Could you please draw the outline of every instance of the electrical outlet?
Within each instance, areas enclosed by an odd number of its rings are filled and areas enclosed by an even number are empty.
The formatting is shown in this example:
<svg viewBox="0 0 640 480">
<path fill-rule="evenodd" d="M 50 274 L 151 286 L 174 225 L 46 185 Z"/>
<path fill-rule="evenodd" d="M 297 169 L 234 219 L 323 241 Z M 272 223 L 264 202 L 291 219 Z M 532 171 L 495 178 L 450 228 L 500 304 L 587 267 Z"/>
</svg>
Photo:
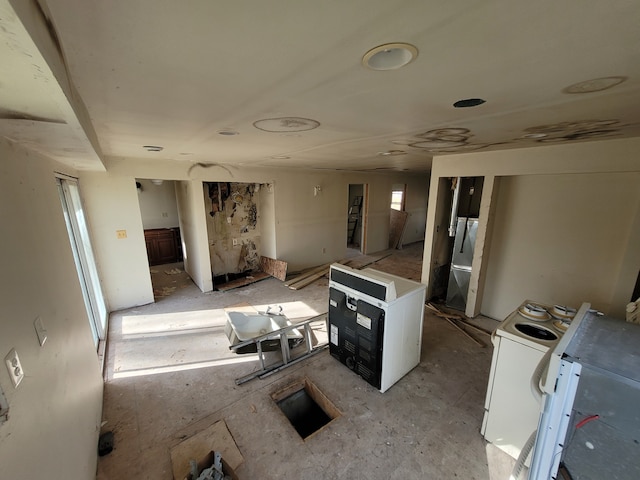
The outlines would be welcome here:
<svg viewBox="0 0 640 480">
<path fill-rule="evenodd" d="M 7 367 L 10 377 L 16 389 L 24 377 L 24 373 L 17 353 L 14 347 L 7 355 L 5 358 L 5 363 Z"/>
<path fill-rule="evenodd" d="M 125 239 L 127 238 L 127 234 L 126 230 L 117 230 L 116 233 L 118 239 Z"/>
<path fill-rule="evenodd" d="M 168 218 L 168 212 L 163 212 L 162 215 L 163 218 Z"/>
</svg>

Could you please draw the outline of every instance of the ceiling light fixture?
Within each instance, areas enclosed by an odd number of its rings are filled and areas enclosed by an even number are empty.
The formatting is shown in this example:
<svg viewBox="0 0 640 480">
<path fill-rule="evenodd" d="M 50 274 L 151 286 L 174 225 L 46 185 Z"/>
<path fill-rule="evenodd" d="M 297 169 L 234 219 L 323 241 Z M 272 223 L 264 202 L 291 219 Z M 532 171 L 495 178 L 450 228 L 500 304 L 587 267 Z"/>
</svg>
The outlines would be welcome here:
<svg viewBox="0 0 640 480">
<path fill-rule="evenodd" d="M 627 77 L 623 76 L 613 76 L 609 77 L 605 77 L 588 80 L 576 83 L 567 87 L 562 90 L 564 93 L 573 94 L 590 93 L 602 91 L 618 85 L 627 80 Z"/>
<path fill-rule="evenodd" d="M 467 99 L 463 99 L 455 102 L 453 105 L 456 108 L 466 108 L 478 106 L 486 102 L 484 99 L 478 98 L 471 98 Z"/>
<path fill-rule="evenodd" d="M 163 147 L 161 146 L 149 145 L 144 145 L 143 148 L 150 152 L 159 152 L 163 150 Z"/>
<path fill-rule="evenodd" d="M 291 157 L 287 155 L 275 155 L 270 157 L 271 159 L 282 160 L 290 159 Z"/>
<path fill-rule="evenodd" d="M 545 133 L 529 133 L 522 135 L 521 139 L 522 138 L 531 139 L 537 139 L 546 137 L 548 135 Z"/>
<path fill-rule="evenodd" d="M 393 70 L 398 69 L 412 62 L 418 55 L 418 49 L 413 45 L 406 43 L 388 43 L 376 47 L 368 51 L 362 58 L 362 64 L 366 67 L 371 69 L 380 71 L 385 70 Z"/>
<path fill-rule="evenodd" d="M 391 150 L 383 152 L 378 152 L 377 155 L 382 156 L 395 156 L 406 155 L 407 153 L 406 151 L 400 150 Z"/>
<path fill-rule="evenodd" d="M 279 118 L 270 118 L 258 120 L 253 123 L 254 127 L 260 130 L 273 133 L 300 132 L 314 129 L 320 126 L 320 122 L 315 120 L 301 117 L 281 117 Z"/>
<path fill-rule="evenodd" d="M 218 134 L 224 136 L 235 136 L 239 134 L 240 133 L 236 131 L 231 129 L 222 129 L 217 131 Z"/>
</svg>

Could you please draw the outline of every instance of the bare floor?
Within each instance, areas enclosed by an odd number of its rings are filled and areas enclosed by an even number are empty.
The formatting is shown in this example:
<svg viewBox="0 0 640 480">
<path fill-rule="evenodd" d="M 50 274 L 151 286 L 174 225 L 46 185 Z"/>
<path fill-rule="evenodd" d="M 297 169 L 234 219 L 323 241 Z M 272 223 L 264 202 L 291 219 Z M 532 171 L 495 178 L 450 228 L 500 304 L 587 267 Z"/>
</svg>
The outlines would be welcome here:
<svg viewBox="0 0 640 480">
<path fill-rule="evenodd" d="M 172 479 L 171 450 L 179 442 L 223 419 L 245 460 L 236 471 L 239 479 L 399 479 L 422 478 L 507 479 L 509 462 L 480 436 L 484 401 L 492 351 L 488 336 L 478 336 L 487 346 L 483 348 L 475 344 L 446 322 L 426 310 L 421 363 L 383 395 L 324 351 L 263 380 L 256 379 L 237 387 L 234 380 L 259 368 L 255 355 L 238 355 L 229 351 L 229 342 L 224 333 L 225 308 L 245 304 L 264 311 L 269 305 L 280 305 L 288 318 L 296 322 L 327 311 L 329 282 L 324 278 L 296 292 L 272 278 L 235 290 L 202 294 L 183 271 L 181 263 L 152 267 L 156 303 L 111 314 L 102 428 L 115 432 L 115 450 L 99 459 L 97 479 Z M 307 376 L 343 414 L 305 442 L 271 399 L 271 394 L 294 381 Z M 370 267 L 419 280 L 422 245 L 417 243 Z M 327 338 L 323 322 L 313 328 L 318 339 Z M 491 319 L 478 320 L 487 330 L 498 325 Z"/>
</svg>

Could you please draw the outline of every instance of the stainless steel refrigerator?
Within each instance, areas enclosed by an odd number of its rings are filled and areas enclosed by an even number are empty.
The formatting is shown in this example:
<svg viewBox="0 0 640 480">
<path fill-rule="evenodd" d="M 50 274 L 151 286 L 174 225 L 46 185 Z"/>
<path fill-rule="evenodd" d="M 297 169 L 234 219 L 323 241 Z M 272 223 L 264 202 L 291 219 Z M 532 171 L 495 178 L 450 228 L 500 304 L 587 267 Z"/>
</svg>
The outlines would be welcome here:
<svg viewBox="0 0 640 480">
<path fill-rule="evenodd" d="M 478 218 L 472 218 L 458 217 L 456 232 L 447 291 L 446 306 L 465 311 L 472 266 L 473 254 L 476 239 L 478 224 Z"/>
</svg>

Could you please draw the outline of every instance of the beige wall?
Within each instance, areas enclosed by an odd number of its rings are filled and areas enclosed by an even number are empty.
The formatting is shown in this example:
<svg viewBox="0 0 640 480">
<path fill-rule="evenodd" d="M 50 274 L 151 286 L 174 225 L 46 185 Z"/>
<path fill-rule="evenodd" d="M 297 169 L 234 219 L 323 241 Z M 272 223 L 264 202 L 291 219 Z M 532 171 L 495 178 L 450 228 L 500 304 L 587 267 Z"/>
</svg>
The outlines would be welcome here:
<svg viewBox="0 0 640 480">
<path fill-rule="evenodd" d="M 76 173 L 64 167 L 0 139 L 0 222 L 2 226 L 2 246 L 3 286 L 0 290 L 0 359 L 15 347 L 26 375 L 18 388 L 14 389 L 3 361 L 0 367 L 0 385 L 10 405 L 9 420 L 0 426 L 0 478 L 40 478 L 95 479 L 98 433 L 100 426 L 103 387 L 99 361 L 95 350 L 71 250 L 53 171 Z M 49 336 L 41 348 L 32 322 L 40 316 Z"/>
<path fill-rule="evenodd" d="M 177 204 L 178 208 L 185 270 L 200 289 L 204 292 L 211 291 L 213 286 L 209 253 L 203 193 L 203 186 L 201 181 L 180 181 L 175 184 Z"/>
<path fill-rule="evenodd" d="M 79 182 L 80 190 L 93 240 L 93 245 L 104 294 L 109 311 L 113 311 L 154 302 L 153 294 L 137 190 L 135 183 L 135 178 L 104 173 L 87 173 L 81 173 Z M 122 239 L 117 237 L 117 230 L 126 230 L 126 238 Z"/>
<path fill-rule="evenodd" d="M 262 236 L 261 249 L 262 247 L 262 255 L 272 258 L 277 258 L 275 218 L 275 208 L 273 184 L 257 184 L 261 186 L 258 194 L 261 207 L 258 213 L 258 223 Z"/>
<path fill-rule="evenodd" d="M 142 188 L 137 190 L 142 222 L 144 229 L 167 228 L 177 227 L 179 223 L 175 192 L 174 182 L 170 181 L 165 181 L 160 185 L 154 185 L 150 180 L 140 179 L 135 179 L 141 184 Z"/>
<path fill-rule="evenodd" d="M 532 148 L 438 157 L 434 159 L 431 182 L 431 205 L 428 213 L 423 270 L 423 282 L 430 283 L 438 259 L 436 245 L 443 226 L 435 213 L 448 207 L 437 190 L 446 188 L 445 178 L 457 176 L 495 176 L 497 184 L 495 200 L 486 211 L 492 217 L 493 231 L 487 231 L 491 252 L 484 256 L 481 267 L 487 271 L 480 312 L 499 320 L 527 297 L 534 300 L 572 303 L 587 301 L 611 315 L 622 317 L 637 277 L 640 264 L 640 212 L 639 205 L 640 139 L 634 138 Z M 571 232 L 526 235 L 522 229 L 530 228 L 523 218 L 532 214 L 537 222 L 535 227 L 550 232 L 558 222 L 571 226 Z M 534 271 L 522 279 L 522 269 Z M 595 270 L 589 270 L 586 265 L 592 265 Z"/>
<path fill-rule="evenodd" d="M 622 316 L 624 305 L 614 305 L 612 296 L 625 253 L 629 247 L 640 250 L 640 244 L 628 245 L 633 219 L 638 217 L 640 205 L 640 173 L 603 173 L 599 174 L 540 175 L 501 177 L 496 204 L 492 246 L 481 313 L 497 318 L 503 318 L 523 300 L 528 298 L 551 304 L 557 303 L 577 307 L 585 300 L 595 308 Z"/>
<path fill-rule="evenodd" d="M 422 240 L 424 236 L 423 226 L 426 215 L 429 175 L 345 172 L 289 171 L 271 168 L 244 168 L 214 165 L 205 167 L 184 162 L 149 162 L 112 159 L 108 165 L 109 173 L 85 174 L 81 177 L 101 178 L 104 183 L 113 183 L 115 189 L 128 183 L 135 192 L 135 178 L 157 178 L 176 181 L 176 188 L 181 231 L 186 251 L 185 267 L 199 287 L 207 291 L 210 274 L 204 266 L 208 265 L 205 208 L 202 191 L 202 181 L 219 181 L 261 183 L 260 202 L 264 201 L 260 221 L 262 253 L 288 262 L 290 272 L 344 258 L 346 252 L 348 189 L 349 183 L 364 183 L 369 185 L 369 219 L 366 251 L 370 253 L 388 249 L 390 190 L 394 183 L 407 183 L 407 207 L 415 220 L 403 243 Z M 141 256 L 144 266 L 136 261 L 125 266 L 134 278 L 146 277 L 146 281 L 131 285 L 124 274 L 119 280 L 111 275 L 105 276 L 105 290 L 114 295 L 105 294 L 110 302 L 122 308 L 152 301 L 152 293 L 145 254 L 141 255 L 137 245 L 129 244 L 130 250 L 127 255 Z M 116 203 L 117 209 L 140 216 L 138 201 L 126 194 Z M 118 256 L 108 254 L 108 250 L 122 244 L 111 242 L 103 253 L 112 262 L 111 271 L 120 269 Z M 123 283 L 138 295 L 120 295 L 114 290 Z M 141 222 L 139 226 L 140 248 L 144 249 Z M 316 184 L 323 189 L 317 197 L 313 195 Z M 101 211 L 90 212 L 92 217 L 99 218 Z M 106 200 L 105 194 L 99 193 L 100 200 Z M 113 230 L 113 221 L 107 227 Z"/>
</svg>

